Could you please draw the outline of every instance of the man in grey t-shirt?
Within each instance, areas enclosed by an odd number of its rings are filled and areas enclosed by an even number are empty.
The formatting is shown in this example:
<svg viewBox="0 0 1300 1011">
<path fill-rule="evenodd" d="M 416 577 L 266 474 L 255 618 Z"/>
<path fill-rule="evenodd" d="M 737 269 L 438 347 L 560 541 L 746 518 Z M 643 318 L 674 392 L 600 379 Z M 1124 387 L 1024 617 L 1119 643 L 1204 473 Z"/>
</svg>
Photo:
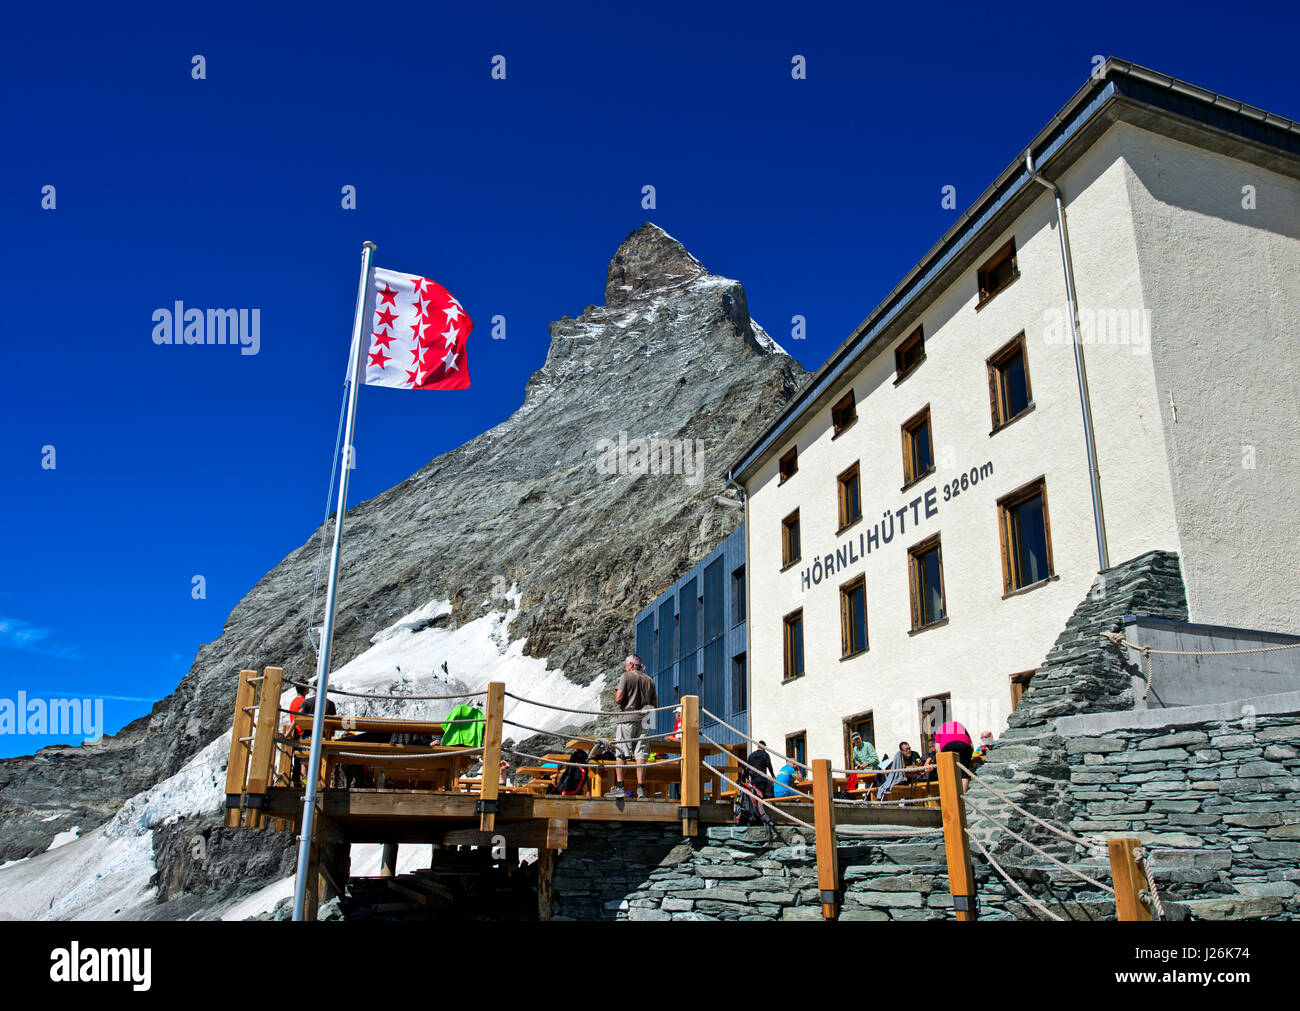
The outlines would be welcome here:
<svg viewBox="0 0 1300 1011">
<path fill-rule="evenodd" d="M 605 796 L 612 797 L 626 797 L 623 777 L 624 762 L 635 758 L 638 784 L 637 797 L 642 800 L 647 796 L 644 786 L 645 763 L 649 755 L 649 741 L 647 736 L 650 712 L 658 706 L 657 691 L 653 680 L 644 673 L 644 666 L 638 654 L 630 654 L 625 661 L 625 670 L 616 687 L 615 702 L 622 712 L 617 721 L 615 740 L 616 765 L 615 770 L 617 786 Z"/>
</svg>

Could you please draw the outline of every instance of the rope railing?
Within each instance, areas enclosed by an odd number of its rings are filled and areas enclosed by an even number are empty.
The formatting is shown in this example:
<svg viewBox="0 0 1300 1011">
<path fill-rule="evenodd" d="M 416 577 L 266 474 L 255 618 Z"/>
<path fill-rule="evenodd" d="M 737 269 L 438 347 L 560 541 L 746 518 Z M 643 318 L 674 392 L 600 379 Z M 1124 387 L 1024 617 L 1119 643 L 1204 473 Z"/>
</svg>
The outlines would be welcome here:
<svg viewBox="0 0 1300 1011">
<path fill-rule="evenodd" d="M 565 707 L 537 701 L 508 692 L 504 693 L 505 697 L 523 703 L 549 709 L 582 715 L 603 716 L 625 716 L 627 711 L 621 710 L 606 711 L 602 710 L 588 710 Z M 676 705 L 650 707 L 638 711 L 647 714 L 674 710 Z"/>
<path fill-rule="evenodd" d="M 606 771 L 617 769 L 617 760 L 610 760 L 593 763 L 578 763 L 541 756 L 534 755 L 512 748 L 504 749 L 517 756 L 533 760 L 543 764 L 548 763 L 563 767 L 571 767 Z M 672 764 L 682 761 L 681 756 L 670 756 L 669 758 L 638 763 L 632 760 L 622 760 L 623 768 L 630 770 L 639 767 L 648 767 Z"/>
<path fill-rule="evenodd" d="M 970 782 L 990 791 L 993 795 L 1012 807 L 1017 812 L 1046 828 L 1065 840 L 1089 850 L 1090 845 L 1087 841 L 1036 816 L 1026 810 L 1010 798 L 995 788 L 985 779 L 979 778 L 958 760 L 957 767 L 971 777 Z"/>
<path fill-rule="evenodd" d="M 394 754 L 390 755 L 365 752 L 360 753 L 352 752 L 332 752 L 332 757 L 343 758 L 352 758 L 369 762 L 374 761 L 419 761 L 439 759 L 455 756 L 482 753 L 484 749 L 481 747 L 469 749 L 459 749 L 452 751 L 443 751 L 435 753 L 403 754 Z"/>
<path fill-rule="evenodd" d="M 1054 913 L 1022 888 L 1002 867 L 1000 863 L 991 855 L 980 840 L 975 836 L 966 831 L 967 838 L 977 846 L 984 857 L 995 871 L 1018 893 L 1029 903 L 1050 919 L 1059 922 L 1064 922 L 1064 918 Z"/>
<path fill-rule="evenodd" d="M 770 776 L 736 756 L 732 755 L 737 763 L 754 772 L 775 785 L 779 782 L 775 777 Z M 792 793 L 809 801 L 813 801 L 813 797 L 801 791 L 790 785 L 781 784 Z M 712 745 L 721 749 L 723 746 L 701 731 L 700 738 Z M 708 768 L 716 770 L 716 766 L 709 765 Z"/>
<path fill-rule="evenodd" d="M 478 697 L 488 694 L 486 689 L 439 695 L 400 695 L 381 693 L 372 693 L 356 692 L 330 687 L 326 691 L 327 697 L 337 695 L 360 698 L 368 698 L 397 701 L 447 701 Z M 296 687 L 305 687 L 309 689 L 316 687 L 308 682 L 286 680 L 284 684 Z"/>
<path fill-rule="evenodd" d="M 836 825 L 835 830 L 837 834 L 850 835 L 856 835 L 865 837 L 884 836 L 904 836 L 908 837 L 925 834 L 943 833 L 943 827 L 875 826 Z"/>
<path fill-rule="evenodd" d="M 1010 828 L 983 810 L 977 805 L 966 799 L 966 804 L 979 818 L 987 821 L 997 826 L 1056 866 L 1074 875 L 1089 884 L 1113 896 L 1115 892 L 1114 888 L 1063 862 Z"/>
<path fill-rule="evenodd" d="M 736 734 L 748 743 L 755 744 L 759 743 L 757 739 L 750 736 L 745 732 L 734 727 L 715 714 L 702 707 L 700 709 L 701 714 L 707 716 L 726 729 Z M 811 766 L 807 764 L 794 759 L 770 747 L 763 747 L 767 752 L 806 772 L 811 772 Z"/>
<path fill-rule="evenodd" d="M 1154 909 L 1157 919 L 1163 921 L 1167 918 L 1146 853 L 1145 847 L 1137 847 L 1133 852 L 1134 859 L 1142 871 L 1148 885 L 1148 890 L 1142 891 L 1139 895 L 1139 899 L 1150 904 Z"/>
<path fill-rule="evenodd" d="M 513 720 L 503 718 L 502 723 L 519 729 L 565 741 L 576 738 L 573 733 L 560 733 L 526 725 Z M 589 739 L 599 742 L 603 742 L 611 746 L 618 743 L 634 744 L 638 741 L 644 740 L 651 741 L 670 738 L 674 734 L 673 730 L 655 734 L 644 734 L 624 742 L 610 741 L 606 738 L 594 737 Z"/>
<path fill-rule="evenodd" d="M 1139 650 L 1145 663 L 1145 686 L 1142 696 L 1143 701 L 1148 697 L 1152 689 L 1153 676 L 1151 655 L 1195 656 L 1238 655 L 1267 653 L 1300 647 L 1300 641 L 1273 646 L 1231 650 L 1199 650 L 1193 651 L 1158 649 L 1127 640 L 1122 632 L 1112 631 L 1103 631 L 1102 635 L 1116 645 Z"/>
</svg>

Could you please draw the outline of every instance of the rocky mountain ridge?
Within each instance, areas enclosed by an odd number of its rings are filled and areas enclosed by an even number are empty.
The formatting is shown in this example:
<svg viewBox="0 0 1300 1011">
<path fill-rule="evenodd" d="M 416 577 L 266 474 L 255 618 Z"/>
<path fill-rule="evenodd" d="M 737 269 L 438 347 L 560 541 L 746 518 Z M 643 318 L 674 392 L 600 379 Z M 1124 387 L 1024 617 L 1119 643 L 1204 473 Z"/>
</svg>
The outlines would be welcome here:
<svg viewBox="0 0 1300 1011">
<path fill-rule="evenodd" d="M 737 525 L 738 514 L 710 502 L 722 489 L 724 468 L 793 395 L 808 373 L 750 319 L 742 284 L 711 274 L 677 241 L 649 222 L 626 238 L 608 265 L 606 304 L 551 324 L 547 361 L 528 381 L 523 404 L 510 418 L 348 512 L 333 657 L 340 667 L 369 649 L 373 634 L 437 599 L 450 601 L 450 612 L 431 619 L 457 628 L 483 615 L 512 586 L 520 595 L 509 637 L 576 684 L 588 684 L 618 663 L 636 612 Z M 328 523 L 260 580 L 230 613 L 219 639 L 204 645 L 176 690 L 149 714 L 92 748 L 49 748 L 32 757 L 0 761 L 0 862 L 42 853 L 58 831 L 101 824 L 128 798 L 173 774 L 230 726 L 237 670 L 279 663 L 291 678 L 315 673 L 305 631 L 320 538 L 333 533 Z M 621 437 L 689 441 L 704 448 L 697 475 L 600 471 L 598 446 Z"/>
</svg>

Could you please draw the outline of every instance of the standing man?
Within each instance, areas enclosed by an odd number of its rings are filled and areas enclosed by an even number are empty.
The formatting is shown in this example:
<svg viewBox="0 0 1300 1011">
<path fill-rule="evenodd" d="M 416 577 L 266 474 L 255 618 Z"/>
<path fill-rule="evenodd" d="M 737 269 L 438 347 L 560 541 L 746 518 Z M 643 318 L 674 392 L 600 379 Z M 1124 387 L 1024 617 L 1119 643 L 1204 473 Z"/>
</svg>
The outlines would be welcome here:
<svg viewBox="0 0 1300 1011">
<path fill-rule="evenodd" d="M 772 798 L 774 790 L 774 772 L 770 756 L 766 750 L 767 746 L 765 741 L 759 740 L 757 749 L 748 756 L 748 764 L 758 771 L 743 770 L 745 774 L 742 779 L 747 778 L 759 791 L 763 798 Z"/>
<path fill-rule="evenodd" d="M 616 687 L 615 702 L 622 711 L 617 721 L 615 740 L 616 764 L 615 768 L 616 786 L 606 797 L 625 797 L 623 762 L 635 758 L 638 785 L 636 797 L 645 800 L 644 778 L 645 762 L 649 755 L 648 726 L 650 711 L 658 706 L 657 691 L 653 680 L 644 673 L 644 666 L 638 654 L 630 654 L 625 661 L 625 670 Z"/>
</svg>

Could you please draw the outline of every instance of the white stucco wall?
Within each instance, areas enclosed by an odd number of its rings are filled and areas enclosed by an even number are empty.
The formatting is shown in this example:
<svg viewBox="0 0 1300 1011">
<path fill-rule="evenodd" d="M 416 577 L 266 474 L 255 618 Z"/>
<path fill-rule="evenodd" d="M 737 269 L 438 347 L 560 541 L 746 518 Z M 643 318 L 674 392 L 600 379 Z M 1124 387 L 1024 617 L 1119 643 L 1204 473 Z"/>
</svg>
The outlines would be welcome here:
<svg viewBox="0 0 1300 1011">
<path fill-rule="evenodd" d="M 920 698 L 950 692 L 955 716 L 975 734 L 987 728 L 999 734 L 1010 710 L 1010 674 L 1036 667 L 1089 587 L 1098 568 L 1073 352 L 1068 340 L 1052 343 L 1052 311 L 1064 327 L 1065 292 L 1052 202 L 1047 190 L 1008 231 L 984 244 L 990 254 L 1014 233 L 1020 277 L 978 312 L 975 268 L 931 301 L 923 316 L 927 359 L 897 387 L 892 346 L 851 381 L 858 403 L 858 422 L 832 441 L 829 407 L 813 417 L 776 454 L 798 444 L 799 473 L 779 486 L 775 455 L 749 483 L 751 719 L 754 732 L 780 750 L 785 734 L 807 731 L 810 756 L 843 761 L 842 718 L 872 709 L 878 750 L 892 752 L 902 738 L 918 744 Z M 1130 344 L 1086 348 L 1113 563 L 1155 548 L 1179 549 L 1151 358 Z M 1123 161 L 1112 129 L 1063 178 L 1081 305 L 1144 308 Z M 1041 475 L 1046 479 L 1056 580 L 1004 600 L 996 499 Z M 1024 329 L 1034 410 L 992 436 L 985 359 Z M 932 487 L 936 492 L 938 515 L 911 522 L 888 543 L 804 591 L 800 574 L 819 556 L 824 557 Z M 948 624 L 911 635 L 907 549 L 935 532 L 941 532 Z M 938 472 L 903 493 L 900 425 L 929 402 Z M 841 661 L 838 586 L 864 571 L 866 576 L 869 652 Z M 836 476 L 858 459 L 861 464 L 864 519 L 837 538 Z M 783 685 L 782 617 L 799 606 L 804 607 L 806 676 Z M 780 521 L 799 507 L 804 561 L 782 574 Z M 994 475 L 945 502 L 944 483 L 991 460 Z"/>
<path fill-rule="evenodd" d="M 1300 583 L 1295 574 L 1300 545 L 1300 255 L 1300 183 L 1246 163 L 1124 125 L 1118 129 L 1137 242 L 1138 258 L 1151 319 L 1155 376 L 1176 503 L 1183 569 L 1193 621 L 1283 631 L 1300 629 Z M 1243 207 L 1245 185 L 1254 187 L 1254 209 Z"/>
</svg>

